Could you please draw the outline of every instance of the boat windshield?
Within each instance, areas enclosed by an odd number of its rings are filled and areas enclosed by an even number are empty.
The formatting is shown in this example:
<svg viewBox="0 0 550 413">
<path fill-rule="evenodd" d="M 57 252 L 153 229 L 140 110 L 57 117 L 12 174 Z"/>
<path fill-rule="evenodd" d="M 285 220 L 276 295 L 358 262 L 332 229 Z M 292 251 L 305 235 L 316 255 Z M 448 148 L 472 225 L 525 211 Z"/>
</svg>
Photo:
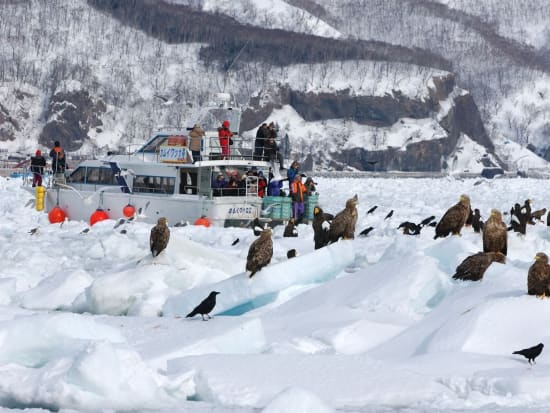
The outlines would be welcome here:
<svg viewBox="0 0 550 413">
<path fill-rule="evenodd" d="M 170 144 L 169 139 L 179 139 L 183 142 L 185 142 L 185 136 L 176 134 L 164 133 L 159 133 L 149 140 L 143 147 L 138 150 L 138 152 L 153 153 L 158 152 L 160 146 L 166 144 L 166 143 Z"/>
</svg>

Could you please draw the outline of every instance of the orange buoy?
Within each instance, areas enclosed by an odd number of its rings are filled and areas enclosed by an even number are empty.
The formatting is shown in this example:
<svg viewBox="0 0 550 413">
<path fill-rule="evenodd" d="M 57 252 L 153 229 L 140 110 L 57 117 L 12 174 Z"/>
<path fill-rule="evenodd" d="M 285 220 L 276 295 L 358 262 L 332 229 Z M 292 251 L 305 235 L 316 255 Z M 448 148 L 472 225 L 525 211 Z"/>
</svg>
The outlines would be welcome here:
<svg viewBox="0 0 550 413">
<path fill-rule="evenodd" d="M 130 204 L 127 204 L 123 209 L 123 214 L 126 218 L 130 218 L 133 217 L 136 211 L 134 206 Z"/>
<path fill-rule="evenodd" d="M 211 224 L 210 220 L 204 215 L 203 215 L 194 222 L 194 225 L 199 225 L 207 227 L 209 227 Z"/>
<path fill-rule="evenodd" d="M 60 223 L 64 222 L 66 218 L 66 214 L 63 209 L 62 209 L 58 206 L 53 207 L 48 214 L 48 218 L 50 222 L 50 223 L 54 224 L 55 223 Z"/>
<path fill-rule="evenodd" d="M 90 219 L 90 225 L 92 226 L 96 223 L 104 220 L 109 219 L 109 217 L 107 213 L 102 209 L 98 208 L 91 214 Z"/>
</svg>

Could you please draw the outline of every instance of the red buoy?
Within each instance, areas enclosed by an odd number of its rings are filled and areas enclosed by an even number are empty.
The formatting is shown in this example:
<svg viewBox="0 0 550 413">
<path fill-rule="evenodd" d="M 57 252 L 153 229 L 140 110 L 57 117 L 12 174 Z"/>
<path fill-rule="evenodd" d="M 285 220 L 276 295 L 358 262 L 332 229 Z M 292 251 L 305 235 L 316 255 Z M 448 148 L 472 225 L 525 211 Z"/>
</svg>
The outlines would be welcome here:
<svg viewBox="0 0 550 413">
<path fill-rule="evenodd" d="M 58 206 L 53 207 L 48 214 L 48 218 L 50 222 L 50 223 L 54 224 L 55 223 L 61 223 L 65 221 L 66 217 L 66 213 Z"/>
<path fill-rule="evenodd" d="M 109 219 L 109 217 L 107 213 L 102 209 L 98 208 L 91 214 L 90 219 L 90 225 L 92 226 L 96 223 L 104 220 Z"/>
<path fill-rule="evenodd" d="M 210 220 L 205 216 L 203 215 L 194 222 L 194 225 L 199 225 L 207 227 L 209 227 L 211 224 Z"/>
<path fill-rule="evenodd" d="M 123 214 L 126 218 L 130 218 L 134 216 L 136 211 L 134 206 L 130 204 L 127 204 L 123 209 Z"/>
</svg>

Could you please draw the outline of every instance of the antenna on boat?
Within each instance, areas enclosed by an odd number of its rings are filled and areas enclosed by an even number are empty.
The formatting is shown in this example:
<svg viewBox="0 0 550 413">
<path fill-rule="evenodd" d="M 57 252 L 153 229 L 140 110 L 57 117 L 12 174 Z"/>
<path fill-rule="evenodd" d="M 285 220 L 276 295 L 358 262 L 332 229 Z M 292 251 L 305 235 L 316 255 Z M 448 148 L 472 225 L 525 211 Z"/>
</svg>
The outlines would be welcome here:
<svg viewBox="0 0 550 413">
<path fill-rule="evenodd" d="M 237 61 L 243 51 L 250 41 L 250 39 L 247 39 L 247 40 L 243 46 L 239 51 L 227 68 L 225 72 L 224 78 L 224 82 L 222 92 L 225 92 L 225 88 L 227 79 L 227 76 L 234 63 Z"/>
</svg>

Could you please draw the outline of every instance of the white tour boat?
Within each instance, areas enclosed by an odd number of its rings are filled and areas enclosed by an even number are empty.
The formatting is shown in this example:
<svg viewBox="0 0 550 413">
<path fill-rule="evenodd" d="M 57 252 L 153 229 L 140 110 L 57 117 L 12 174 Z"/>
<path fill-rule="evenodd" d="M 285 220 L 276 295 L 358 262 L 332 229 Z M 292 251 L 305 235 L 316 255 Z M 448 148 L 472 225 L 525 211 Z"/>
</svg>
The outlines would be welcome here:
<svg viewBox="0 0 550 413">
<path fill-rule="evenodd" d="M 202 160 L 193 162 L 192 154 L 188 147 L 188 129 L 166 129 L 154 133 L 147 143 L 131 154 L 108 156 L 104 159 L 84 160 L 60 178 L 54 178 L 46 188 L 44 207 L 47 212 L 62 210 L 65 217 L 72 220 L 94 221 L 93 215 L 100 211 L 102 218 L 119 219 L 136 215 L 140 221 L 156 223 L 159 217 L 166 217 L 170 225 L 185 222 L 193 223 L 201 217 L 214 226 L 245 226 L 257 217 L 284 221 L 291 217 L 290 197 L 262 197 L 258 193 L 258 174 L 260 170 L 267 179 L 271 170 L 277 176 L 280 171 L 267 161 L 253 159 L 253 140 L 246 142 L 238 136 L 241 110 L 231 105 L 229 94 L 218 94 L 216 104 L 206 109 L 198 121 L 206 134 L 202 141 L 201 152 Z M 226 119 L 230 122 L 230 129 L 234 134 L 229 157 L 223 160 L 217 130 Z M 212 185 L 220 173 L 226 181 L 233 179 L 238 181 L 239 189 L 217 189 Z"/>
</svg>

